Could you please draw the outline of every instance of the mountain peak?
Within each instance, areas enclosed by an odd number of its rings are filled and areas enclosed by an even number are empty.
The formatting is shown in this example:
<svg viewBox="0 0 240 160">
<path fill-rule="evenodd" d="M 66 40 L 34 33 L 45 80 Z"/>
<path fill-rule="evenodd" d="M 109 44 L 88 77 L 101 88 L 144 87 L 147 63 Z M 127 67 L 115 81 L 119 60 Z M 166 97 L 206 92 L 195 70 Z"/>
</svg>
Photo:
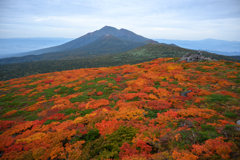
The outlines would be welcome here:
<svg viewBox="0 0 240 160">
<path fill-rule="evenodd" d="M 118 31 L 118 29 L 114 27 L 108 26 L 104 26 L 104 27 L 100 29 L 100 31 L 104 30 L 104 31 L 108 30 L 107 31 L 109 30 L 110 31 Z"/>
</svg>

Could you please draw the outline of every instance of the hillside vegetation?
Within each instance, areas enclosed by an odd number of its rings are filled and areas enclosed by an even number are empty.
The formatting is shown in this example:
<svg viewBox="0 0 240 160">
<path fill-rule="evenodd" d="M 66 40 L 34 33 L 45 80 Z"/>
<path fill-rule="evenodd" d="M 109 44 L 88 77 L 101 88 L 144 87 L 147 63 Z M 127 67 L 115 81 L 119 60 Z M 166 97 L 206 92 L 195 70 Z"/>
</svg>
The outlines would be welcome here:
<svg viewBox="0 0 240 160">
<path fill-rule="evenodd" d="M 0 82 L 0 159 L 64 159 L 81 160 L 98 159 L 145 160 L 150 159 L 154 160 L 165 159 L 172 160 L 231 159 L 237 159 L 240 155 L 240 126 L 235 124 L 240 116 L 240 63 L 222 60 L 210 62 L 178 63 L 178 58 L 159 58 L 152 61 L 131 65 L 125 65 L 112 67 L 90 68 L 40 74 Z M 184 91 L 188 91 L 185 97 L 181 95 Z M 124 56 L 117 56 L 116 61 Z"/>
<path fill-rule="evenodd" d="M 154 44 L 150 43 L 150 44 L 145 45 L 132 50 L 120 53 L 110 54 L 103 53 L 96 55 L 83 55 L 82 59 L 78 59 L 73 57 L 71 60 L 55 60 L 47 61 L 49 60 L 24 63 L 13 64 L 1 65 L 0 70 L 0 80 L 8 80 L 14 78 L 18 78 L 35 74 L 52 72 L 57 71 L 69 70 L 83 68 L 103 67 L 116 66 L 127 64 L 135 64 L 143 62 L 150 61 L 157 58 L 170 57 L 181 57 L 187 53 L 197 54 L 198 51 L 181 48 L 174 45 L 160 44 Z M 205 57 L 210 57 L 214 59 L 221 60 L 221 59 L 231 61 L 240 61 L 240 60 L 235 59 L 225 56 L 210 53 L 206 52 L 202 52 Z M 92 58 L 86 58 L 90 56 Z"/>
</svg>

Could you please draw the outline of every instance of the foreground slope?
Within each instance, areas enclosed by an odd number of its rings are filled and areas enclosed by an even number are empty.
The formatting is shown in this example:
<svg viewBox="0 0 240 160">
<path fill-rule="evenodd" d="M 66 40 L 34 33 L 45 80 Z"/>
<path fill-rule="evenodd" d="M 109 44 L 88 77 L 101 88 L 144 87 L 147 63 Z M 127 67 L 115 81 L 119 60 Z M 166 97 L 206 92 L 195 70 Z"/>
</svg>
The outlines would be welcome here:
<svg viewBox="0 0 240 160">
<path fill-rule="evenodd" d="M 160 58 L 155 60 L 134 65 L 126 65 L 113 67 L 91 68 L 41 74 L 0 82 L 0 127 L 0 153 L 1 159 L 83 159 L 83 160 L 94 159 L 180 159 L 192 160 L 203 159 L 237 159 L 240 155 L 240 126 L 235 124 L 240 116 L 240 63 L 224 61 L 184 63 L 176 63 L 173 58 Z M 180 95 L 185 91 L 189 91 L 185 96 Z"/>
</svg>

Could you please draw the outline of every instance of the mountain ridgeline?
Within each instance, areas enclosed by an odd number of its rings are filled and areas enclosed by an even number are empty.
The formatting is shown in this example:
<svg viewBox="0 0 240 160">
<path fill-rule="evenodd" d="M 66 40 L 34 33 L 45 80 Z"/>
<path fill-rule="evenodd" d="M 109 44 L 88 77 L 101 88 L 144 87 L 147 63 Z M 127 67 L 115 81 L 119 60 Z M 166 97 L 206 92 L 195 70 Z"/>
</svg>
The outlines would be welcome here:
<svg viewBox="0 0 240 160">
<path fill-rule="evenodd" d="M 0 60 L 0 64 L 18 63 L 34 61 L 45 60 L 54 60 L 67 59 L 84 58 L 88 58 L 94 56 L 98 56 L 104 53 L 106 54 L 110 54 L 122 52 L 133 49 L 146 44 L 151 43 L 159 43 L 149 39 L 136 34 L 132 32 L 125 29 L 121 29 L 119 30 L 113 27 L 106 26 L 101 29 L 85 35 L 76 39 L 61 45 L 53 47 L 38 50 L 25 53 L 28 56 L 18 57 L 14 57 L 2 59 Z"/>
<path fill-rule="evenodd" d="M 99 39 L 87 45 L 74 49 L 64 51 L 54 52 L 45 53 L 38 55 L 31 55 L 20 57 L 15 57 L 2 59 L 0 60 L 0 64 L 18 63 L 35 61 L 46 60 L 63 60 L 78 59 L 94 57 L 99 56 L 103 54 L 112 54 L 127 51 L 144 45 L 151 42 L 145 41 L 147 42 L 136 42 L 123 40 L 118 38 L 111 35 L 106 35 L 105 37 L 101 36 L 101 39 Z"/>
</svg>

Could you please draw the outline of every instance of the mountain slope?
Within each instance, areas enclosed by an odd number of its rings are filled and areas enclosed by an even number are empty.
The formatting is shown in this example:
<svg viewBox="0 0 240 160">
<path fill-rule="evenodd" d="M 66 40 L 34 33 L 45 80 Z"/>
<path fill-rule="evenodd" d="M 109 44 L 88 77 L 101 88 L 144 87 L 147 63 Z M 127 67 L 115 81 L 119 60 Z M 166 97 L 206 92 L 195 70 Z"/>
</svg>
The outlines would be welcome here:
<svg viewBox="0 0 240 160">
<path fill-rule="evenodd" d="M 153 41 L 140 42 L 136 42 L 123 40 L 118 38 L 111 35 L 104 35 L 102 36 L 92 43 L 75 49 L 59 52 L 54 52 L 46 53 L 39 55 L 32 55 L 21 57 L 17 57 L 2 59 L 0 59 L 0 64 L 18 63 L 35 61 L 46 60 L 55 60 L 66 59 L 87 58 L 101 55 L 102 54 L 110 54 L 122 52 L 136 48 L 152 42 Z"/>
<path fill-rule="evenodd" d="M 170 45 L 158 44 L 149 44 L 126 52 L 113 54 L 109 55 L 104 55 L 96 57 L 82 59 L 62 60 L 40 61 L 24 63 L 17 64 L 13 64 L 1 65 L 0 70 L 0 74 L 1 80 L 6 80 L 14 78 L 17 78 L 25 76 L 34 74 L 51 72 L 56 71 L 69 70 L 81 68 L 104 67 L 121 65 L 126 64 L 135 64 L 152 60 L 157 58 L 166 57 L 181 57 L 187 53 L 198 53 L 197 51 L 193 50 L 186 49 Z M 202 52 L 205 57 L 211 57 L 218 60 L 222 59 L 232 61 L 236 61 L 240 62 L 240 60 L 235 59 L 225 56 L 223 56 L 206 52 Z"/>
<path fill-rule="evenodd" d="M 38 50 L 25 53 L 25 54 L 32 55 L 38 55 L 43 53 L 54 52 L 63 51 L 73 49 L 75 49 L 91 43 L 98 39 L 100 37 L 106 34 L 112 35 L 121 39 L 131 41 L 137 42 L 141 42 L 149 40 L 149 39 L 142 36 L 138 35 L 133 32 L 129 31 L 125 29 L 121 29 L 119 30 L 113 27 L 107 26 L 105 26 L 99 30 L 93 31 L 95 32 L 87 33 L 87 34 L 64 44 L 56 46 Z"/>
<path fill-rule="evenodd" d="M 119 62 L 127 58 L 127 57 L 131 57 L 131 59 L 129 58 L 127 59 L 131 62 L 133 60 L 140 63 L 141 62 L 143 62 L 147 60 L 152 60 L 156 58 L 163 57 L 181 57 L 188 52 L 188 53 L 197 54 L 198 52 L 199 51 L 187 49 L 179 47 L 173 44 L 169 45 L 163 44 L 149 44 L 144 46 L 122 53 L 115 54 L 110 56 L 114 61 L 119 61 Z M 221 59 L 232 61 L 236 61 L 236 59 L 231 58 L 227 56 L 219 55 L 213 53 L 205 52 L 206 51 L 202 52 L 204 57 L 210 57 L 214 59 L 220 60 Z"/>
</svg>

